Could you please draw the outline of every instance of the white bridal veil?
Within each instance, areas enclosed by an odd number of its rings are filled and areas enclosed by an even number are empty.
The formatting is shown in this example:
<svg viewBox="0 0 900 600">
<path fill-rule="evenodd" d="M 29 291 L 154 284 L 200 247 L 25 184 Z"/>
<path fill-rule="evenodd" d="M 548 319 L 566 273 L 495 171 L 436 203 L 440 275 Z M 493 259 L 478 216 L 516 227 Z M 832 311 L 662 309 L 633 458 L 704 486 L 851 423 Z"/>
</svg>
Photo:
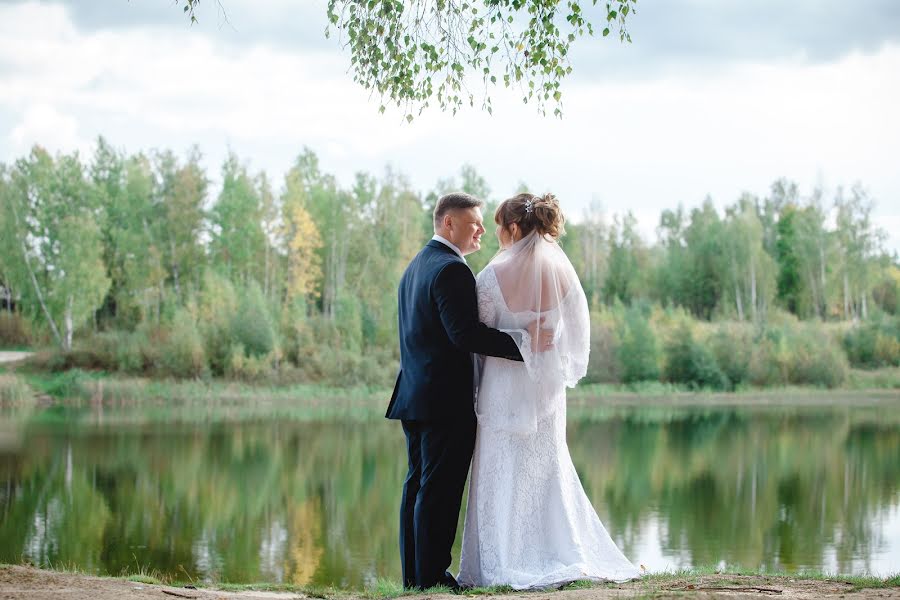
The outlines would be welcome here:
<svg viewBox="0 0 900 600">
<path fill-rule="evenodd" d="M 497 255 L 479 276 L 480 300 L 487 295 L 493 306 L 495 326 L 513 337 L 524 359 L 527 380 L 518 369 L 519 381 L 499 382 L 485 371 L 479 396 L 478 407 L 479 416 L 505 429 L 523 432 L 535 431 L 537 420 L 565 405 L 565 386 L 572 387 L 586 374 L 590 348 L 590 325 L 587 301 L 579 280 L 571 263 L 556 241 L 551 238 L 533 232 Z M 536 347 L 532 335 L 537 321 L 541 328 L 553 330 L 553 344 L 549 349 Z M 507 389 L 501 392 L 499 384 Z"/>
</svg>

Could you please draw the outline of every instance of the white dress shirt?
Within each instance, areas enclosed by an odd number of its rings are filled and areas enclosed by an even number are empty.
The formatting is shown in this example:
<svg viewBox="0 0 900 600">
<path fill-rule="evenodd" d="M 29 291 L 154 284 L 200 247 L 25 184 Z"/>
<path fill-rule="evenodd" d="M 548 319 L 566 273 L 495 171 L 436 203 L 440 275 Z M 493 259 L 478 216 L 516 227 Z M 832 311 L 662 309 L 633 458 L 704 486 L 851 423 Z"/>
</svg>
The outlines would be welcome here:
<svg viewBox="0 0 900 600">
<path fill-rule="evenodd" d="M 454 251 L 458 255 L 466 262 L 465 258 L 459 248 L 451 242 L 443 237 L 437 234 L 435 234 L 432 239 L 442 243 Z"/>
</svg>

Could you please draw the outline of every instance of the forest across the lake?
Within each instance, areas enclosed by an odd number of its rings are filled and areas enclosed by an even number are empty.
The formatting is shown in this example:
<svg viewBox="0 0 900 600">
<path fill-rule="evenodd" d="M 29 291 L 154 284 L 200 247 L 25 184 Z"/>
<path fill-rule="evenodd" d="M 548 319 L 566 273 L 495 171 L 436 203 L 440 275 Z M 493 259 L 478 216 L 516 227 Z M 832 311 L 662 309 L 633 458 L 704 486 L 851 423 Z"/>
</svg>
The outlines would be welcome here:
<svg viewBox="0 0 900 600">
<path fill-rule="evenodd" d="M 425 193 L 415 190 L 404 175 L 388 167 L 381 176 L 360 172 L 348 186 L 324 170 L 313 150 L 304 149 L 280 182 L 233 154 L 223 163 L 215 196 L 197 148 L 181 158 L 168 149 L 128 154 L 99 138 L 94 155 L 50 154 L 38 146 L 0 171 L 0 349 L 41 349 L 32 366 L 50 372 L 77 369 L 155 378 L 215 378 L 264 383 L 388 387 L 398 370 L 396 287 L 405 266 L 432 234 L 431 211 L 440 194 L 460 189 L 486 200 L 483 248 L 467 258 L 476 275 L 499 249 L 493 230 L 493 209 L 507 195 L 490 190 L 475 168 L 466 166 Z M 639 386 L 645 381 L 693 389 L 729 390 L 800 385 L 823 387 L 896 387 L 896 378 L 867 372 L 900 367 L 900 266 L 884 245 L 885 233 L 872 221 L 874 203 L 863 186 L 802 192 L 794 182 L 779 178 L 764 197 L 744 194 L 720 211 L 709 197 L 690 209 L 676 203 L 660 214 L 654 241 L 643 239 L 632 212 L 608 215 L 596 203 L 581 211 L 567 210 L 575 199 L 560 198 L 569 219 L 561 244 L 577 270 L 591 306 L 591 364 L 583 383 Z"/>
</svg>

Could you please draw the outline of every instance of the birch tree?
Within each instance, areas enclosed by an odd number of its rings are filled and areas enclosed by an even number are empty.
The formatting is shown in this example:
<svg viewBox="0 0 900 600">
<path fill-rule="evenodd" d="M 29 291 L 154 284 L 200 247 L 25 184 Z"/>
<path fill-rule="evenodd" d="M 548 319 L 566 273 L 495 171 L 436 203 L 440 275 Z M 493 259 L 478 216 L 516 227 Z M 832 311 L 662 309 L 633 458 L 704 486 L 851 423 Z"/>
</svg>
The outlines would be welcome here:
<svg viewBox="0 0 900 600">
<path fill-rule="evenodd" d="M 756 210 L 757 199 L 746 194 L 734 205 L 726 209 L 726 217 L 723 227 L 722 245 L 725 259 L 722 264 L 725 270 L 724 278 L 729 281 L 730 285 L 725 285 L 724 290 L 733 300 L 739 320 L 744 320 L 748 315 L 755 324 L 761 321 L 772 298 L 774 291 L 774 279 L 775 265 L 773 259 L 765 252 L 763 227 Z"/>
<path fill-rule="evenodd" d="M 213 264 L 234 281 L 246 285 L 253 280 L 260 282 L 261 260 L 264 254 L 265 236 L 261 224 L 261 209 L 256 187 L 245 166 L 241 165 L 236 155 L 232 153 L 226 159 L 222 168 L 222 188 L 217 199 L 210 212 L 211 233 L 210 252 Z"/>
<path fill-rule="evenodd" d="M 628 305 L 641 294 L 641 277 L 647 265 L 647 249 L 637 230 L 637 221 L 632 212 L 630 211 L 621 216 L 616 214 L 609 234 L 608 270 L 602 291 L 604 302 L 611 304 L 618 300 Z"/>
<path fill-rule="evenodd" d="M 832 237 L 827 230 L 826 221 L 827 216 L 821 204 L 822 189 L 816 189 L 808 201 L 796 214 L 796 254 L 799 272 L 803 282 L 804 298 L 802 305 L 810 307 L 806 312 L 820 319 L 825 319 L 830 303 L 830 287 L 828 281 L 829 262 L 832 258 L 831 241 Z"/>
<path fill-rule="evenodd" d="M 7 196 L 9 211 L 13 217 L 13 234 L 18 243 L 18 257 L 22 268 L 18 270 L 25 280 L 17 282 L 19 288 L 26 290 L 40 308 L 37 314 L 48 327 L 57 343 L 64 350 L 70 350 L 75 329 L 88 321 L 102 302 L 110 284 L 103 261 L 103 248 L 100 228 L 97 222 L 101 217 L 95 199 L 91 197 L 85 176 L 77 155 L 64 155 L 55 160 L 42 148 L 36 146 L 27 158 L 17 161 L 11 175 L 11 188 Z"/>
<path fill-rule="evenodd" d="M 206 254 L 203 245 L 204 222 L 207 216 L 204 208 L 209 182 L 200 164 L 201 156 L 199 150 L 195 147 L 190 150 L 184 165 L 176 162 L 171 184 L 160 197 L 162 205 L 162 222 L 164 226 L 161 237 L 161 247 L 164 253 L 165 260 L 176 294 L 180 301 L 184 302 L 189 292 L 201 289 L 203 272 L 206 266 Z"/>
<path fill-rule="evenodd" d="M 884 234 L 873 225 L 871 218 L 873 203 L 860 185 L 853 185 L 848 198 L 840 188 L 835 199 L 836 219 L 836 238 L 840 261 L 839 271 L 842 302 L 841 302 L 843 318 L 860 318 L 864 319 L 868 317 L 868 299 L 872 288 L 871 266 L 883 238 Z"/>
<path fill-rule="evenodd" d="M 347 236 L 342 234 L 345 229 L 345 209 L 338 198 L 337 184 L 333 177 L 324 174 L 320 171 L 318 157 L 308 148 L 304 148 L 295 160 L 285 177 L 285 184 L 281 200 L 287 215 L 294 211 L 294 206 L 302 206 L 314 223 L 321 240 L 316 248 L 317 261 L 321 269 L 321 276 L 316 278 L 316 282 L 319 287 L 314 296 L 321 301 L 322 313 L 330 320 L 334 320 L 336 313 L 336 306 L 345 267 Z"/>
<path fill-rule="evenodd" d="M 568 55 L 577 38 L 596 35 L 605 37 L 613 33 L 622 41 L 631 41 L 625 22 L 636 6 L 636 0 L 611 0 L 601 4 L 570 0 L 488 0 L 458 3 L 426 0 L 371 0 L 367 2 L 352 0 L 329 0 L 327 5 L 328 33 L 336 32 L 341 44 L 350 54 L 350 68 L 354 81 L 381 97 L 383 104 L 395 104 L 405 112 L 408 120 L 432 104 L 454 113 L 461 108 L 479 103 L 484 110 L 491 112 L 490 90 L 499 85 L 518 90 L 524 102 L 533 102 L 543 114 L 550 105 L 557 116 L 562 114 L 562 82 L 573 71 Z M 201 0 L 185 0 L 182 7 L 193 23 L 197 18 Z"/>
</svg>

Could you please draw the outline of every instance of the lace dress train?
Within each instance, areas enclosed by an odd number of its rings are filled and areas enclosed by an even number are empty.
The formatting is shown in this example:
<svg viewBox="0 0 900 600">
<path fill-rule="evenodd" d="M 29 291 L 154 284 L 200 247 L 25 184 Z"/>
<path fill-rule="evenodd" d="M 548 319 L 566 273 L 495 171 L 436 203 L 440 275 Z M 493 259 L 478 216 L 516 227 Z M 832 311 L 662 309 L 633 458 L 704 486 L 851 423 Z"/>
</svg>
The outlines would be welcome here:
<svg viewBox="0 0 900 600">
<path fill-rule="evenodd" d="M 624 581 L 640 576 L 640 572 L 620 551 L 601 522 L 583 488 L 571 459 L 566 441 L 565 386 L 562 382 L 539 384 L 530 379 L 525 364 L 496 358 L 486 358 L 483 367 L 477 402 L 479 420 L 471 472 L 458 581 L 464 585 L 480 586 L 507 585 L 519 589 L 551 587 L 582 579 Z M 486 324 L 503 329 L 521 328 L 523 324 L 505 308 L 489 266 L 479 277 L 478 287 L 480 316 Z M 513 414 L 523 406 L 539 407 L 527 411 L 533 426 L 518 428 L 505 425 L 517 422 Z"/>
</svg>

